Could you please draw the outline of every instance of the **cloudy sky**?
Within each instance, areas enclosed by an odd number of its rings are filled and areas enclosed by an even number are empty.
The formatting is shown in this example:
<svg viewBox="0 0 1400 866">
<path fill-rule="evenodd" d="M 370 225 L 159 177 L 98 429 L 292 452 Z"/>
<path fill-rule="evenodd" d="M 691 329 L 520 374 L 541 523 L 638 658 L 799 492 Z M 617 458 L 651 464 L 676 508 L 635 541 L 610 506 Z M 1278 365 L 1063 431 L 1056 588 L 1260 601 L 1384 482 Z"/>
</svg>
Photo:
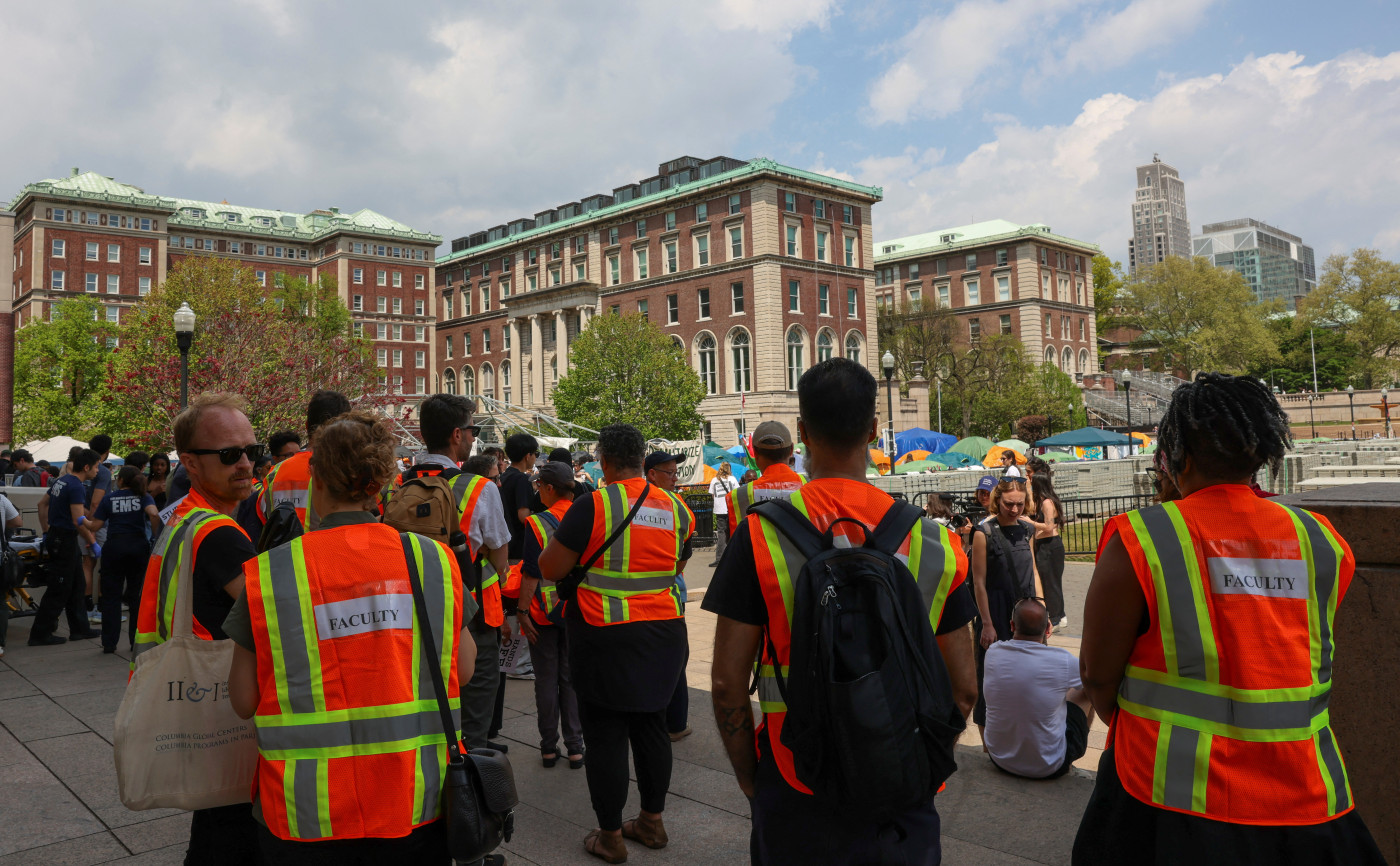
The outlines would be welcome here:
<svg viewBox="0 0 1400 866">
<path fill-rule="evenodd" d="M 1297 233 L 1324 255 L 1368 245 L 1400 258 L 1400 10 L 1392 0 L 973 0 L 901 3 L 884 0 L 722 0 L 682 5 L 654 0 L 372 3 L 353 0 L 79 3 L 52 0 L 7 8 L 0 49 L 10 72 L 0 141 L 0 200 L 32 181 L 83 167 L 167 195 L 294 210 L 369 207 L 449 239 L 652 174 L 659 162 L 680 155 L 760 156 L 885 187 L 885 201 L 874 211 L 878 239 L 992 218 L 1045 223 L 1125 259 L 1135 166 L 1158 153 L 1184 176 L 1192 225 L 1250 215 Z"/>
</svg>

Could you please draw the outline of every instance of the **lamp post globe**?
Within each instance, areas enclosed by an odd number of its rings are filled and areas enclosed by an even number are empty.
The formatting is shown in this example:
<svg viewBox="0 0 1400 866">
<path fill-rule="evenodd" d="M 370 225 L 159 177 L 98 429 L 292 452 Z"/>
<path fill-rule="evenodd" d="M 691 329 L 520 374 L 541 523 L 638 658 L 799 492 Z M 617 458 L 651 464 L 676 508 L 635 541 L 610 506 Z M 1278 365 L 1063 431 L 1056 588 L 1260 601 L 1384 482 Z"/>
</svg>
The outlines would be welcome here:
<svg viewBox="0 0 1400 866">
<path fill-rule="evenodd" d="M 181 356 L 181 383 L 180 406 L 182 411 L 188 406 L 188 356 L 191 347 L 196 318 L 195 313 L 186 301 L 182 303 L 173 316 L 173 324 L 176 335 L 178 348 Z"/>
<path fill-rule="evenodd" d="M 894 424 L 892 402 L 892 379 L 895 367 L 895 359 L 891 351 L 887 350 L 882 357 L 881 362 L 886 381 L 887 393 L 888 435 L 886 446 L 886 451 L 890 460 L 892 473 L 896 450 L 894 440 Z"/>
</svg>

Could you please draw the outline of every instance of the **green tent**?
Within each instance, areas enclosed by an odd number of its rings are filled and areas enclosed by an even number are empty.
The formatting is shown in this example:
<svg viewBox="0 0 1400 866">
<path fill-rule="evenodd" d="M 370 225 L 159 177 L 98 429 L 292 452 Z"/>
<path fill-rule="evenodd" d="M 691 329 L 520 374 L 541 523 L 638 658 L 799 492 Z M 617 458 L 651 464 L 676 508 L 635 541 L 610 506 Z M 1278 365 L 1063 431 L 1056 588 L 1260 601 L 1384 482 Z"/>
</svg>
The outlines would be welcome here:
<svg viewBox="0 0 1400 866">
<path fill-rule="evenodd" d="M 960 440 L 955 445 L 948 449 L 951 452 L 963 453 L 968 455 L 977 461 L 981 461 L 995 444 L 986 437 L 975 436 Z"/>
<path fill-rule="evenodd" d="M 941 471 L 947 468 L 943 463 L 932 460 L 915 460 L 905 462 L 894 467 L 893 474 L 904 474 L 929 470 Z"/>
<path fill-rule="evenodd" d="M 1011 449 L 1025 456 L 1027 451 L 1030 446 L 1022 440 L 1012 438 L 1001 441 L 995 444 L 1002 447 Z"/>
<path fill-rule="evenodd" d="M 1064 452 L 1048 452 L 1040 456 L 1044 461 L 1053 463 L 1058 462 L 1065 462 L 1079 459 L 1075 454 Z"/>
<path fill-rule="evenodd" d="M 712 441 L 707 441 L 703 447 L 703 455 L 702 460 L 707 465 L 713 465 L 719 462 L 731 460 L 731 456 L 727 450 Z"/>
</svg>

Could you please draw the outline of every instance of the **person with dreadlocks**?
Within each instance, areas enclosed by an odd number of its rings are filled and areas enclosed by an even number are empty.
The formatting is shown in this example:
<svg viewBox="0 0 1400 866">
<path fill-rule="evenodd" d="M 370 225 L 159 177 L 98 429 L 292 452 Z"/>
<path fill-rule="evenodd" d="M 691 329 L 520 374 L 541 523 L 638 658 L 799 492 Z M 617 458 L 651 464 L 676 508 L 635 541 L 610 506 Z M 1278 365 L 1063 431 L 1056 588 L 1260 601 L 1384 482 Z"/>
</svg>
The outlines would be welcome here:
<svg viewBox="0 0 1400 866">
<path fill-rule="evenodd" d="M 1379 864 L 1385 862 L 1355 807 L 1342 757 L 1326 711 L 1332 678 L 1334 617 L 1352 579 L 1356 560 L 1346 542 L 1323 516 L 1254 495 L 1248 484 L 1260 466 L 1278 467 L 1292 441 L 1286 416 L 1267 387 L 1255 378 L 1203 373 L 1176 390 L 1160 427 L 1161 466 L 1180 498 L 1112 518 L 1105 527 L 1087 600 L 1079 667 L 1095 710 L 1110 723 L 1108 740 L 1072 852 L 1075 866 L 1104 863 L 1167 864 Z"/>
</svg>

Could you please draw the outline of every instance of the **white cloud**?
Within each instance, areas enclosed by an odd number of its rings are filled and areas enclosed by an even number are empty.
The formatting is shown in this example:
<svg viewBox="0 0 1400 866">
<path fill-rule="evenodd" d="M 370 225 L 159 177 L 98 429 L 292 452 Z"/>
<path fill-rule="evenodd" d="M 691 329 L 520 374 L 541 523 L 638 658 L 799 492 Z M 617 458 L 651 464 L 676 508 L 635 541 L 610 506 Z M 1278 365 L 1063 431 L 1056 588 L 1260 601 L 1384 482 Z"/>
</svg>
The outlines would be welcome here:
<svg viewBox="0 0 1400 866">
<path fill-rule="evenodd" d="M 746 29 L 764 32 L 773 32 L 788 35 L 807 26 L 815 25 L 824 28 L 835 10 L 835 0 L 721 0 L 716 21 L 723 29 Z"/>
<path fill-rule="evenodd" d="M 1084 17 L 1081 27 L 1056 56 L 1047 61 L 1041 72 L 1065 75 L 1081 69 L 1099 70 L 1113 68 L 1126 64 L 1145 52 L 1153 52 L 1175 39 L 1194 31 L 1217 0 L 1136 0 L 1117 12 L 1108 15 L 1090 14 Z"/>
<path fill-rule="evenodd" d="M 1250 216 L 1299 235 L 1323 256 L 1361 246 L 1376 246 L 1392 257 L 1400 253 L 1400 215 L 1393 206 L 1400 197 L 1400 161 L 1395 158 L 1395 142 L 1400 139 L 1400 52 L 1382 56 L 1356 52 L 1309 65 L 1297 54 L 1276 54 L 1246 60 L 1224 74 L 1180 81 L 1141 101 L 1111 93 L 1086 101 L 1071 124 L 1034 127 L 1011 123 L 996 127 L 994 136 L 960 160 L 949 161 L 942 151 L 913 149 L 866 159 L 853 172 L 862 182 L 884 186 L 886 199 L 874 212 L 879 240 L 990 218 L 1049 223 L 1055 231 L 1099 243 L 1114 258 L 1125 259 L 1134 184 L 1133 169 L 1157 152 L 1183 174 L 1193 231 L 1207 222 Z"/>
</svg>

